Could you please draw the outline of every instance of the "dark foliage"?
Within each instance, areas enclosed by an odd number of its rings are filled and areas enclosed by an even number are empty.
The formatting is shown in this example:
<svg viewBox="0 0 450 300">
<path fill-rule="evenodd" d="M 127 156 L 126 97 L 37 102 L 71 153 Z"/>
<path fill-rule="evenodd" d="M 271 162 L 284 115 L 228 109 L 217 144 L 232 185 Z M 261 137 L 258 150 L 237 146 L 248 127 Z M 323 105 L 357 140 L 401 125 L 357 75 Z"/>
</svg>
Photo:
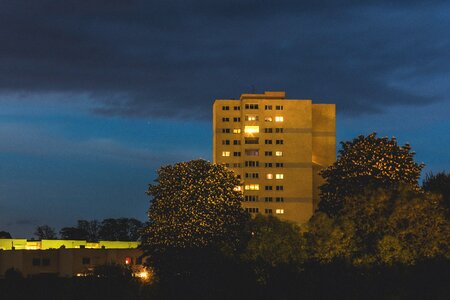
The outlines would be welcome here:
<svg viewBox="0 0 450 300">
<path fill-rule="evenodd" d="M 37 226 L 35 233 L 33 234 L 35 235 L 39 238 L 37 239 L 55 239 L 57 238 L 56 233 L 54 229 L 47 225 Z"/>
<path fill-rule="evenodd" d="M 450 217 L 450 173 L 440 172 L 436 174 L 431 173 L 427 174 L 422 186 L 425 191 L 434 193 L 442 195 L 442 203 L 445 208 L 447 212 L 447 217 Z"/>
<path fill-rule="evenodd" d="M 71 240 L 87 240 L 89 235 L 87 231 L 83 229 L 75 227 L 65 227 L 60 230 L 60 235 L 62 239 Z"/>
<path fill-rule="evenodd" d="M 12 237 L 10 233 L 5 231 L 0 231 L 0 239 L 11 239 Z"/>
</svg>

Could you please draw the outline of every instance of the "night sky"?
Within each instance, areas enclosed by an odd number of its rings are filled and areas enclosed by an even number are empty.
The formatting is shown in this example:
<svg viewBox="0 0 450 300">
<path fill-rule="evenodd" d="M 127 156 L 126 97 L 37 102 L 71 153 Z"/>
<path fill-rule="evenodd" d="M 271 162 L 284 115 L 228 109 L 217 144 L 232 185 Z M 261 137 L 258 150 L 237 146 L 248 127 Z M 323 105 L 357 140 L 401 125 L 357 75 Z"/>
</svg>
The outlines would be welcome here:
<svg viewBox="0 0 450 300">
<path fill-rule="evenodd" d="M 75 224 L 78 219 L 102 219 L 108 217 L 134 217 L 144 221 L 149 204 L 145 191 L 160 165 L 199 158 L 212 159 L 212 135 L 211 112 L 214 99 L 238 98 L 242 92 L 286 91 L 288 99 L 312 99 L 317 103 L 337 103 L 337 141 L 376 131 L 381 136 L 395 136 L 401 144 L 408 142 L 417 153 L 416 160 L 427 165 L 424 172 L 450 170 L 450 1 L 303 1 L 263 0 L 139 1 L 5 0 L 0 2 L 0 230 L 6 230 L 16 237 L 31 237 L 37 225 L 47 224 L 58 229 Z"/>
</svg>

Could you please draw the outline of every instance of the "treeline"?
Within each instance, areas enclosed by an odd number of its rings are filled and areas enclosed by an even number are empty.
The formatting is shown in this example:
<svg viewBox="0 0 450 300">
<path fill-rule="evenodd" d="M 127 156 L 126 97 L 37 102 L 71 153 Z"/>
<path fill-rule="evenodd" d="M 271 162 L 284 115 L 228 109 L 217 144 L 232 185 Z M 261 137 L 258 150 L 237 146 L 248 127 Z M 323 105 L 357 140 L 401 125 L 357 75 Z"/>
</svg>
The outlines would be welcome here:
<svg viewBox="0 0 450 300">
<path fill-rule="evenodd" d="M 145 223 L 133 218 L 107 218 L 102 221 L 92 220 L 91 221 L 85 220 L 78 220 L 76 226 L 68 227 L 63 227 L 59 232 L 59 238 L 71 240 L 81 240 L 96 241 L 100 240 L 121 241 L 136 241 L 140 239 L 141 233 Z M 37 226 L 34 234 L 39 239 L 57 239 L 58 237 L 54 228 L 47 225 Z"/>
</svg>

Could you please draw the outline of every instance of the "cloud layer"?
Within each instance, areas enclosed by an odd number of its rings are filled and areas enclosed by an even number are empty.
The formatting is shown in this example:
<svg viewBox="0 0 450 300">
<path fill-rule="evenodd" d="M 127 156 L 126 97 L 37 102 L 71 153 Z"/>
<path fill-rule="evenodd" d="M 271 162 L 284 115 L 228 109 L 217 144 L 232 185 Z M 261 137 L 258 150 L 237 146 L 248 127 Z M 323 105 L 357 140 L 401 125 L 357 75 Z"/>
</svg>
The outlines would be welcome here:
<svg viewBox="0 0 450 300">
<path fill-rule="evenodd" d="M 340 111 L 350 114 L 378 112 L 391 105 L 421 105 L 438 101 L 448 101 L 450 73 L 450 42 L 448 31 L 450 24 L 450 5 L 444 1 L 432 1 L 424 4 L 420 1 L 406 1 L 401 4 L 393 4 L 389 1 L 333 1 L 259 1 L 254 0 L 226 1 L 132 1 L 110 1 L 102 0 L 80 1 L 31 0 L 27 1 L 1 1 L 0 13 L 0 93 L 24 93 L 37 94 L 56 93 L 89 96 L 92 111 L 99 114 L 138 117 L 165 117 L 208 118 L 210 113 L 211 101 L 216 98 L 234 98 L 243 92 L 271 90 L 286 90 L 290 97 L 337 103 Z"/>
</svg>

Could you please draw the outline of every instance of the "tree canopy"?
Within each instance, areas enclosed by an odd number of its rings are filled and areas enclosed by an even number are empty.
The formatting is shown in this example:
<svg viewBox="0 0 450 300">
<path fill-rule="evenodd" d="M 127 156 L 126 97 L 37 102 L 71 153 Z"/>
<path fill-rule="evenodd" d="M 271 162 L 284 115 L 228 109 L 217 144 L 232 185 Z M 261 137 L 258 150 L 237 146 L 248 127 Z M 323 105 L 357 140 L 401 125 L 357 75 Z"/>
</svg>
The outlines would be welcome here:
<svg viewBox="0 0 450 300">
<path fill-rule="evenodd" d="M 447 215 L 450 216 L 450 173 L 440 172 L 435 174 L 431 173 L 427 174 L 424 181 L 422 186 L 425 191 L 434 193 L 438 194 L 442 196 L 442 203 L 444 207 L 445 207 L 447 211 Z"/>
<path fill-rule="evenodd" d="M 0 231 L 0 239 L 11 239 L 12 237 L 10 233 L 5 231 Z"/>
<path fill-rule="evenodd" d="M 35 235 L 39 238 L 37 239 L 55 239 L 57 238 L 55 230 L 51 227 L 47 225 L 43 225 L 37 227 L 34 234 Z"/>
<path fill-rule="evenodd" d="M 344 198 L 348 196 L 359 195 L 368 185 L 377 188 L 394 188 L 400 184 L 407 184 L 417 190 L 419 189 L 418 181 L 422 169 L 425 165 L 416 163 L 413 158 L 415 153 L 411 151 L 410 145 L 406 144 L 402 146 L 399 146 L 395 138 L 390 139 L 386 137 L 382 138 L 376 137 L 376 133 L 372 133 L 367 136 L 361 135 L 351 141 L 341 142 L 342 147 L 339 153 L 337 161 L 331 166 L 320 172 L 325 182 L 320 188 L 320 195 L 319 210 L 328 214 L 331 216 L 335 215 L 342 209 Z"/>
<path fill-rule="evenodd" d="M 150 254 L 152 250 L 159 251 L 169 248 L 187 248 L 206 247 L 221 241 L 235 242 L 248 217 L 241 207 L 242 193 L 234 189 L 241 183 L 234 173 L 223 166 L 210 163 L 202 159 L 161 167 L 158 171 L 158 176 L 154 184 L 150 184 L 147 193 L 153 199 L 148 213 L 149 221 L 144 233 L 145 237 L 143 241 L 144 249 Z"/>
</svg>

